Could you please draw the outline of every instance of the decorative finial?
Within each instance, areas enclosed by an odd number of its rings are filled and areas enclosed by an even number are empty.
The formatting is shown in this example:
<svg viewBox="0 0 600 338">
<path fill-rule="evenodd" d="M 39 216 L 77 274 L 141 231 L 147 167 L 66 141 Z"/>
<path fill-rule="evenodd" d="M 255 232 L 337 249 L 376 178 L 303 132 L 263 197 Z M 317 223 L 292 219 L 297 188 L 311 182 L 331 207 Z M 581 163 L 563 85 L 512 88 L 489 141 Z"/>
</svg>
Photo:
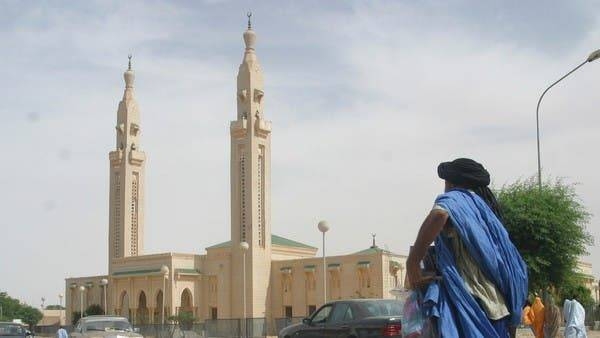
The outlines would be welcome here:
<svg viewBox="0 0 600 338">
<path fill-rule="evenodd" d="M 131 62 L 132 56 L 130 53 L 128 56 L 128 70 L 131 71 Z"/>
<path fill-rule="evenodd" d="M 247 11 L 248 23 L 248 30 L 252 29 L 251 25 L 251 21 L 252 13 L 250 10 L 248 13 Z"/>
<path fill-rule="evenodd" d="M 376 248 L 377 247 L 376 244 L 376 234 L 374 233 L 371 234 L 372 238 L 372 248 Z"/>
</svg>

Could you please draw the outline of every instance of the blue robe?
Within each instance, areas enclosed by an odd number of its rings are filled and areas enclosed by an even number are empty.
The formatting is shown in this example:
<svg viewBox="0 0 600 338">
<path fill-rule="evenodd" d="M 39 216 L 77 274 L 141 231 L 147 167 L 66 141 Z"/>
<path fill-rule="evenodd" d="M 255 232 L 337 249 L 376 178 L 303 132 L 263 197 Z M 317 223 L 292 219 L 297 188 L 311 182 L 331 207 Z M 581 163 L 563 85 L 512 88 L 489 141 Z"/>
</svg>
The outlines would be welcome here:
<svg viewBox="0 0 600 338">
<path fill-rule="evenodd" d="M 500 291 L 504 297 L 510 314 L 507 318 L 495 321 L 488 319 L 485 312 L 474 297 L 467 290 L 465 284 L 457 268 L 451 243 L 443 234 L 438 235 L 435 241 L 436 264 L 443 279 L 430 285 L 424 297 L 426 312 L 429 316 L 437 317 L 438 329 L 442 337 L 471 338 L 469 337 L 502 338 L 508 337 L 508 326 L 516 326 L 520 324 L 522 307 L 526 302 L 528 284 L 527 267 L 517 250 L 510 240 L 507 231 L 488 205 L 477 195 L 467 190 L 454 189 L 437 197 L 436 202 L 448 212 L 451 224 L 456 230 L 467 250 L 478 264 L 485 275 Z"/>
</svg>

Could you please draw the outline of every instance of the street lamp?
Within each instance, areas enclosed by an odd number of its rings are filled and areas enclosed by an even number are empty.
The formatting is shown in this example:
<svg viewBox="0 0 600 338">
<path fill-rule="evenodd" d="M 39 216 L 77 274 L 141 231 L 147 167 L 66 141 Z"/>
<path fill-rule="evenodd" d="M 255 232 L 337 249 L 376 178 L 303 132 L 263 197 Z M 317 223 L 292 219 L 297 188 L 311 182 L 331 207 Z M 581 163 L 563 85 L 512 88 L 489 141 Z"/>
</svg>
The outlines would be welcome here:
<svg viewBox="0 0 600 338">
<path fill-rule="evenodd" d="M 61 325 L 65 324 L 63 322 L 63 309 L 64 311 L 62 304 L 62 300 L 64 296 L 62 293 L 58 295 L 59 299 L 59 303 L 60 315 L 59 324 Z"/>
<path fill-rule="evenodd" d="M 83 306 L 83 294 L 85 291 L 85 286 L 81 285 L 80 287 L 79 285 L 80 295 L 80 318 L 82 318 L 84 317 Z"/>
<path fill-rule="evenodd" d="M 169 268 L 165 265 L 162 265 L 160 270 L 163 275 L 163 289 L 162 296 L 161 317 L 161 323 L 163 326 L 165 322 L 164 318 L 165 314 L 165 299 L 166 289 L 165 291 L 166 285 L 166 280 L 168 277 L 169 272 Z"/>
<path fill-rule="evenodd" d="M 100 284 L 103 288 L 103 293 L 104 309 L 104 313 L 105 315 L 108 314 L 107 297 L 107 292 L 106 288 L 107 288 L 108 281 L 106 278 L 102 278 L 104 279 L 101 279 Z"/>
<path fill-rule="evenodd" d="M 539 124 L 539 109 L 541 101 L 544 96 L 551 88 L 587 63 L 592 62 L 600 58 L 600 49 L 591 53 L 587 58 L 587 59 L 580 64 L 569 72 L 546 88 L 541 95 L 538 101 L 536 109 L 536 127 L 537 153 L 538 175 L 538 184 L 540 191 L 542 187 L 541 174 L 541 164 L 540 147 Z"/>
<path fill-rule="evenodd" d="M 397 286 L 390 290 L 390 294 L 392 294 L 395 298 L 396 300 L 400 299 L 400 297 L 403 293 L 402 289 Z"/>
<path fill-rule="evenodd" d="M 403 288 L 404 286 L 404 280 L 403 275 L 404 265 L 402 264 L 399 265 L 400 274 L 400 278 L 399 283 L 396 284 L 400 284 Z"/>
<path fill-rule="evenodd" d="M 247 337 L 246 324 L 246 270 L 246 253 L 249 248 L 249 244 L 244 241 L 240 243 L 240 248 L 242 252 L 243 264 L 242 263 L 243 269 L 243 278 L 242 276 L 243 282 L 243 333 L 244 331 L 243 337 Z"/>
<path fill-rule="evenodd" d="M 328 224 L 325 220 L 321 220 L 318 224 L 318 228 L 321 233 L 322 231 L 323 247 L 323 254 L 322 252 L 323 258 L 323 304 L 325 304 L 327 300 L 327 290 L 326 283 L 327 285 L 326 271 L 327 267 L 326 266 L 325 245 L 325 234 L 330 228 Z"/>
</svg>

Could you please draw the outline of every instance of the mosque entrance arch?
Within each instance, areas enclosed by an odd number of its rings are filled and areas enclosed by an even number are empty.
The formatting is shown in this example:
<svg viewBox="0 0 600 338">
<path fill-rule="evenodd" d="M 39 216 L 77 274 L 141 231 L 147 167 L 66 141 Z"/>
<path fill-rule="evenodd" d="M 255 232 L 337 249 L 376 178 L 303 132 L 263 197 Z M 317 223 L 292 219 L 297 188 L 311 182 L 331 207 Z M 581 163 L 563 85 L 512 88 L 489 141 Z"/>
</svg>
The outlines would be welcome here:
<svg viewBox="0 0 600 338">
<path fill-rule="evenodd" d="M 149 311 L 147 305 L 146 295 L 144 291 L 141 291 L 138 298 L 138 305 L 136 313 L 136 324 L 147 324 L 149 321 Z"/>
<path fill-rule="evenodd" d="M 154 321 L 152 321 L 156 324 L 160 324 L 162 319 L 161 317 L 162 313 L 161 310 L 164 306 L 165 320 L 166 321 L 168 314 L 166 307 L 163 304 L 163 292 L 164 291 L 160 290 L 156 293 L 155 303 L 156 305 L 154 309 Z"/>
<path fill-rule="evenodd" d="M 120 315 L 128 318 L 129 320 L 131 317 L 129 299 L 129 297 L 127 291 L 122 291 L 119 302 L 120 314 Z"/>
<path fill-rule="evenodd" d="M 179 313 L 192 313 L 192 315 L 194 311 L 193 302 L 193 297 L 191 291 L 187 288 L 185 288 L 182 293 L 181 296 L 181 305 L 179 311 Z"/>
</svg>

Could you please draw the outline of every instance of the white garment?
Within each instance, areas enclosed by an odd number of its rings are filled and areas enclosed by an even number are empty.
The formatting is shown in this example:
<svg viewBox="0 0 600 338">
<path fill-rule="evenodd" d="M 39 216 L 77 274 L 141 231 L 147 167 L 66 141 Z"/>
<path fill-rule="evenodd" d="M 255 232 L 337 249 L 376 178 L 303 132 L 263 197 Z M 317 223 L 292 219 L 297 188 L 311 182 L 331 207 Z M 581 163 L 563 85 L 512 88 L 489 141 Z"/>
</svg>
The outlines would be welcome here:
<svg viewBox="0 0 600 338">
<path fill-rule="evenodd" d="M 585 326 L 585 310 L 581 304 L 575 299 L 571 300 L 565 300 L 563 312 L 565 320 L 565 329 L 564 333 L 566 338 L 587 338 Z"/>
<path fill-rule="evenodd" d="M 66 330 L 64 328 L 60 328 L 57 332 L 57 338 L 68 338 L 68 334 Z"/>
</svg>

